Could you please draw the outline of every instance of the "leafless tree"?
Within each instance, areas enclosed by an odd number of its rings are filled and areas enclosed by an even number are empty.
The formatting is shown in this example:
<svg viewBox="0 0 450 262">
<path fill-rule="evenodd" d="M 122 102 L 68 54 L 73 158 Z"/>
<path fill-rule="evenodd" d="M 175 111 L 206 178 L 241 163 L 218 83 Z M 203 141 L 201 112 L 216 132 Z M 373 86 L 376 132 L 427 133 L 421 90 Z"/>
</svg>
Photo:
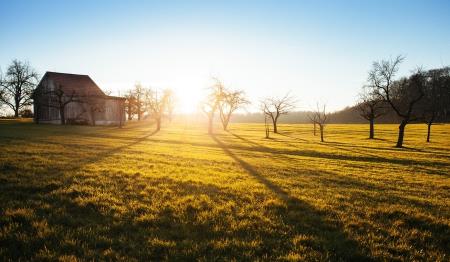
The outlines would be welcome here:
<svg viewBox="0 0 450 262">
<path fill-rule="evenodd" d="M 94 96 L 86 96 L 88 97 L 83 97 L 80 103 L 82 103 L 87 107 L 87 111 L 91 120 L 91 124 L 96 127 L 96 115 L 99 113 L 103 113 L 105 110 L 105 100 L 103 99 L 99 99 L 98 97 Z"/>
<path fill-rule="evenodd" d="M 324 142 L 324 130 L 328 120 L 328 115 L 326 112 L 326 106 L 325 104 L 321 105 L 318 103 L 317 102 L 316 109 L 312 112 L 311 121 L 312 121 L 319 126 L 321 142 Z"/>
<path fill-rule="evenodd" d="M 161 128 L 161 124 L 162 118 L 167 110 L 167 107 L 168 103 L 171 99 L 172 92 L 158 92 L 158 90 L 147 89 L 145 93 L 145 102 L 146 106 L 149 110 L 150 116 L 155 120 L 156 124 L 156 131 L 159 131 Z"/>
<path fill-rule="evenodd" d="M 134 115 L 135 115 L 137 110 L 136 107 L 136 99 L 134 95 L 133 90 L 129 90 L 125 96 L 125 109 L 128 119 L 128 120 L 132 120 Z"/>
<path fill-rule="evenodd" d="M 224 86 L 220 80 L 216 78 L 213 78 L 213 79 L 215 83 L 210 87 L 208 89 L 209 92 L 205 99 L 201 104 L 200 106 L 202 111 L 205 113 L 208 118 L 208 134 L 212 134 L 213 132 L 213 128 L 214 116 L 219 106 L 219 105 L 223 99 L 224 90 Z"/>
<path fill-rule="evenodd" d="M 224 88 L 221 101 L 219 104 L 218 108 L 219 108 L 220 117 L 224 131 L 225 129 L 226 131 L 231 117 L 234 112 L 241 107 L 242 107 L 249 104 L 250 102 L 246 99 L 244 91 L 229 91 L 225 89 Z"/>
<path fill-rule="evenodd" d="M 270 125 L 268 121 L 268 116 L 263 112 L 264 117 L 265 131 L 265 137 L 268 138 L 270 137 Z"/>
<path fill-rule="evenodd" d="M 313 125 L 313 135 L 316 136 L 316 132 L 317 128 L 316 129 L 317 123 L 316 114 L 314 112 L 310 112 L 309 114 L 308 112 L 308 118 Z"/>
<path fill-rule="evenodd" d="M 31 97 L 38 80 L 38 73 L 30 66 L 28 62 L 22 62 L 17 60 L 13 60 L 11 64 L 8 68 L 5 75 L 0 72 L 0 101 L 10 108 L 14 111 L 14 116 L 17 117 L 19 116 L 19 111 L 24 108 L 32 104 L 32 99 Z"/>
<path fill-rule="evenodd" d="M 436 121 L 440 121 L 445 120 L 447 114 L 450 110 L 450 67 L 441 68 L 430 70 L 426 72 L 426 80 L 425 93 L 424 97 L 420 102 L 421 115 L 422 120 L 427 126 L 427 142 L 430 142 L 431 131 L 431 127 Z"/>
<path fill-rule="evenodd" d="M 356 106 L 361 116 L 365 119 L 369 121 L 370 130 L 369 131 L 369 139 L 374 139 L 374 123 L 376 119 L 383 115 L 387 112 L 386 108 L 386 104 L 381 97 L 374 93 L 372 89 L 367 86 L 363 86 L 361 93 L 359 95 L 359 100 Z"/>
<path fill-rule="evenodd" d="M 36 106 L 36 110 L 35 114 L 39 114 L 40 110 L 39 108 L 44 107 L 48 107 L 57 109 L 59 111 L 61 124 L 64 125 L 66 124 L 66 117 L 65 110 L 67 105 L 74 102 L 81 102 L 81 101 L 74 90 L 70 94 L 65 93 L 62 85 L 58 84 L 51 88 L 47 82 L 41 84 L 40 88 L 36 89 L 33 94 L 32 97 Z M 39 116 L 35 117 L 38 121 Z"/>
<path fill-rule="evenodd" d="M 264 114 L 268 116 L 271 120 L 273 125 L 273 132 L 278 134 L 277 124 L 280 116 L 287 114 L 296 107 L 296 99 L 288 93 L 286 95 L 280 98 L 272 97 L 264 99 L 261 103 L 263 110 Z"/>
<path fill-rule="evenodd" d="M 404 60 L 404 56 L 398 56 L 394 59 L 388 60 L 383 60 L 378 62 L 374 62 L 372 69 L 369 73 L 369 85 L 372 89 L 374 93 L 378 95 L 381 99 L 390 105 L 390 106 L 401 119 L 396 147 L 400 148 L 403 146 L 404 132 L 407 124 L 418 119 L 414 114 L 414 110 L 418 102 L 424 97 L 424 80 L 423 73 L 419 70 L 411 76 L 397 81 L 394 80 L 400 64 Z"/>
<path fill-rule="evenodd" d="M 163 92 L 164 101 L 165 105 L 165 109 L 169 122 L 172 122 L 174 110 L 175 110 L 176 102 L 175 93 L 170 89 L 164 89 Z"/>
<path fill-rule="evenodd" d="M 133 93 L 134 98 L 135 102 L 136 112 L 138 120 L 139 121 L 140 121 L 142 117 L 144 112 L 145 112 L 143 99 L 146 91 L 144 87 L 139 83 L 137 83 L 134 88 Z"/>
</svg>

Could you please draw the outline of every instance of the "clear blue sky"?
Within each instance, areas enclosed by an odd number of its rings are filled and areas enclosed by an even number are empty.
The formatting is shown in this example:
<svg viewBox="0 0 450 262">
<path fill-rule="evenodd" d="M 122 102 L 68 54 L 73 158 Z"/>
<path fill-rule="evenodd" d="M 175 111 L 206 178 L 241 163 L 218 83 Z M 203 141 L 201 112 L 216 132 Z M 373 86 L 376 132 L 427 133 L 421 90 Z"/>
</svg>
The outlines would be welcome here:
<svg viewBox="0 0 450 262">
<path fill-rule="evenodd" d="M 136 81 L 157 88 L 171 87 L 179 94 L 181 107 L 184 111 L 193 110 L 204 89 L 210 82 L 211 76 L 217 76 L 232 88 L 245 90 L 254 103 L 253 109 L 257 108 L 257 101 L 265 96 L 281 95 L 290 90 L 298 97 L 300 109 L 305 109 L 314 105 L 316 100 L 326 102 L 333 111 L 353 104 L 359 89 L 366 79 L 372 61 L 402 54 L 408 57 L 401 67 L 401 74 L 406 74 L 417 66 L 432 68 L 450 64 L 450 1 L 223 1 L 40 1 L 2 0 L 0 4 L 0 65 L 3 71 L 13 58 L 29 61 L 42 75 L 46 70 L 74 73 L 89 74 L 102 88 L 111 90 L 116 94 L 132 87 Z"/>
</svg>

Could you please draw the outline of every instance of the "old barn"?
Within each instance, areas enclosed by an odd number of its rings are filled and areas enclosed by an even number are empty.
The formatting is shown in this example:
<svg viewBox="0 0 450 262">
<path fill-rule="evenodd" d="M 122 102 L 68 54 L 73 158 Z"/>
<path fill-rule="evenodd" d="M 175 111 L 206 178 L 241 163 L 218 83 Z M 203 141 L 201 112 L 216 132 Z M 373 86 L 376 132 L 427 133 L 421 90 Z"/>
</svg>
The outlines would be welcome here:
<svg viewBox="0 0 450 262">
<path fill-rule="evenodd" d="M 33 94 L 34 104 L 34 122 L 39 123 L 66 124 L 110 125 L 121 125 L 125 122 L 124 98 L 106 95 L 88 75 L 84 75 L 52 72 L 46 72 L 42 78 Z"/>
</svg>

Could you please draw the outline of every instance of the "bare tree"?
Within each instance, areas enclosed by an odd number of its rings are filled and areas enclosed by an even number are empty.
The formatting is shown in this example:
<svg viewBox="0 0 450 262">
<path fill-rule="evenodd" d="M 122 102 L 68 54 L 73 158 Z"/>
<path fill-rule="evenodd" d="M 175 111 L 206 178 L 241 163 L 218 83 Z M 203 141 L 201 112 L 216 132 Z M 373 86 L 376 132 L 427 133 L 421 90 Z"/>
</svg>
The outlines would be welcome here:
<svg viewBox="0 0 450 262">
<path fill-rule="evenodd" d="M 308 118 L 313 125 L 313 135 L 316 136 L 316 132 L 317 128 L 316 129 L 317 123 L 316 114 L 314 112 L 310 112 L 309 114 L 308 112 Z"/>
<path fill-rule="evenodd" d="M 158 90 L 156 90 L 148 89 L 145 93 L 145 102 L 146 106 L 149 110 L 150 116 L 155 120 L 156 124 L 156 131 L 159 131 L 161 128 L 161 122 L 165 112 L 167 111 L 167 107 L 168 103 L 172 98 L 171 99 L 172 93 L 170 92 L 159 92 L 158 94 Z"/>
<path fill-rule="evenodd" d="M 390 105 L 390 106 L 401 119 L 396 147 L 400 148 L 403 146 L 404 132 L 407 124 L 418 119 L 418 118 L 414 116 L 414 110 L 418 103 L 424 95 L 424 80 L 423 73 L 419 70 L 408 78 L 404 78 L 396 82 L 394 78 L 398 70 L 399 64 L 404 60 L 404 56 L 398 56 L 394 59 L 388 60 L 383 60 L 379 62 L 374 62 L 372 70 L 369 73 L 369 85 L 375 93 Z"/>
<path fill-rule="evenodd" d="M 85 104 L 87 108 L 87 112 L 88 112 L 91 123 L 94 126 L 96 126 L 96 120 L 98 113 L 102 113 L 105 112 L 105 100 L 103 99 L 99 99 L 98 97 L 94 96 L 89 96 L 87 97 L 83 97 L 82 101 L 80 101 L 80 102 Z"/>
<path fill-rule="evenodd" d="M 133 90 L 129 90 L 125 96 L 125 102 L 124 107 L 125 105 L 125 111 L 127 115 L 128 119 L 128 120 L 132 120 L 134 115 L 135 115 L 137 110 L 136 107 L 136 99 L 134 95 Z"/>
<path fill-rule="evenodd" d="M 214 86 L 209 87 L 209 92 L 205 99 L 201 104 L 201 110 L 205 113 L 208 118 L 208 134 L 212 134 L 213 132 L 213 125 L 215 112 L 216 112 L 223 98 L 224 91 L 224 87 L 220 80 L 216 78 L 212 78 L 215 82 Z"/>
<path fill-rule="evenodd" d="M 231 117 L 234 112 L 239 108 L 251 103 L 246 99 L 244 91 L 229 91 L 225 89 L 223 91 L 223 95 L 218 107 L 219 109 L 220 117 L 224 131 L 225 129 L 226 131 Z"/>
<path fill-rule="evenodd" d="M 65 110 L 67 105 L 73 102 L 81 102 L 79 98 L 74 90 L 69 94 L 65 93 L 63 86 L 59 84 L 53 87 L 49 87 L 48 82 L 45 83 L 41 83 L 41 86 L 35 90 L 32 96 L 33 100 L 36 105 L 36 110 L 35 114 L 39 114 L 40 110 L 39 107 L 48 107 L 57 109 L 59 112 L 61 124 L 64 125 L 66 124 L 66 117 Z M 35 117 L 38 121 L 39 116 Z"/>
<path fill-rule="evenodd" d="M 14 116 L 19 118 L 19 111 L 24 108 L 32 104 L 32 97 L 33 91 L 37 83 L 38 75 L 36 71 L 26 62 L 22 62 L 17 60 L 13 60 L 11 64 L 8 68 L 4 77 L 0 71 L 0 88 L 1 90 L 0 101 L 10 108 L 14 111 Z"/>
<path fill-rule="evenodd" d="M 137 83 L 134 88 L 133 93 L 133 94 L 135 101 L 136 112 L 138 120 L 140 121 L 142 117 L 144 112 L 145 112 L 143 99 L 146 91 L 145 92 L 145 88 L 139 83 Z"/>
<path fill-rule="evenodd" d="M 373 90 L 366 86 L 363 86 L 361 93 L 359 95 L 359 100 L 357 104 L 357 108 L 360 113 L 361 117 L 369 121 L 370 130 L 369 131 L 369 139 L 374 139 L 374 123 L 376 118 L 378 118 L 386 113 L 386 105 L 379 95 L 374 93 Z"/>
<path fill-rule="evenodd" d="M 164 101 L 165 105 L 165 109 L 169 122 L 172 122 L 174 110 L 175 110 L 176 100 L 173 90 L 169 89 L 164 89 L 163 92 Z"/>
<path fill-rule="evenodd" d="M 312 116 L 310 118 L 311 122 L 312 121 L 319 126 L 321 142 L 324 142 L 324 130 L 328 120 L 328 115 L 326 112 L 326 106 L 325 104 L 321 105 L 318 103 L 317 102 L 315 111 L 312 112 Z"/>
<path fill-rule="evenodd" d="M 425 94 L 423 99 L 421 100 L 420 105 L 422 113 L 422 120 L 427 126 L 427 137 L 426 141 L 430 142 L 431 131 L 431 127 L 436 121 L 445 120 L 446 115 L 450 108 L 450 67 L 441 68 L 430 70 L 426 72 L 426 79 Z"/>
<path fill-rule="evenodd" d="M 270 125 L 268 121 L 268 116 L 263 112 L 264 117 L 265 131 L 265 137 L 268 138 L 270 137 Z"/>
<path fill-rule="evenodd" d="M 271 120 L 273 125 L 273 132 L 278 134 L 277 124 L 280 116 L 288 113 L 295 108 L 296 101 L 294 97 L 288 93 L 281 98 L 271 97 L 265 99 L 261 102 L 264 114 L 268 116 Z"/>
</svg>

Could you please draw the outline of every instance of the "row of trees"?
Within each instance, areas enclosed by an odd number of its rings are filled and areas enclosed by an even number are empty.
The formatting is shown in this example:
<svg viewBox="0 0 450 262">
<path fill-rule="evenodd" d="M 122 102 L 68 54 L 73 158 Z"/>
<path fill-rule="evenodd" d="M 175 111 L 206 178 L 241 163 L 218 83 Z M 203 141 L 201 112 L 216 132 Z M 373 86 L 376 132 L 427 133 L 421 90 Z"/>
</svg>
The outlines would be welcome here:
<svg viewBox="0 0 450 262">
<path fill-rule="evenodd" d="M 367 84 L 363 86 L 356 107 L 363 118 L 369 121 L 369 138 L 373 139 L 375 135 L 375 120 L 381 116 L 394 112 L 400 121 L 396 147 L 403 147 L 406 125 L 412 122 L 424 122 L 428 125 L 427 142 L 430 142 L 431 126 L 435 123 L 447 119 L 450 111 L 450 66 L 431 70 L 416 69 L 411 75 L 406 77 L 396 78 L 400 65 L 404 60 L 404 56 L 398 56 L 394 59 L 374 62 L 368 76 Z M 221 81 L 215 78 L 215 83 L 211 88 L 206 100 L 203 104 L 202 108 L 208 118 L 208 133 L 212 132 L 214 113 L 219 110 L 224 131 L 226 130 L 231 115 L 235 110 L 248 104 L 243 91 L 230 91 L 225 88 Z M 297 100 L 289 93 L 282 97 L 269 97 L 261 100 L 261 110 L 264 116 L 266 138 L 270 135 L 270 124 L 274 133 L 279 133 L 277 124 L 280 117 L 287 114 L 296 108 Z M 321 141 L 324 142 L 324 130 L 330 116 L 326 111 L 326 105 L 317 103 L 316 108 L 307 115 L 313 126 L 313 132 L 316 136 L 316 127 L 319 127 Z"/>
<path fill-rule="evenodd" d="M 133 89 L 128 90 L 125 96 L 126 99 L 125 104 L 125 109 L 128 120 L 132 120 L 136 116 L 138 121 L 142 120 L 145 117 L 151 117 L 155 122 L 157 131 L 161 130 L 161 125 L 163 118 L 167 118 L 171 122 L 175 106 L 175 97 L 173 91 L 170 89 L 159 90 L 150 88 L 143 87 L 139 82 Z"/>
<path fill-rule="evenodd" d="M 232 115 L 235 111 L 250 104 L 249 100 L 246 97 L 244 91 L 240 90 L 231 90 L 225 87 L 223 83 L 218 78 L 213 78 L 214 84 L 208 89 L 208 93 L 201 105 L 202 110 L 208 118 L 208 133 L 213 134 L 213 124 L 215 115 L 218 110 L 223 130 L 227 130 L 228 125 Z M 288 92 L 284 97 L 268 97 L 260 101 L 260 106 L 265 119 L 265 131 L 267 139 L 270 135 L 270 131 L 269 122 L 272 127 L 274 133 L 278 133 L 278 121 L 282 115 L 286 115 L 287 114 L 296 108 L 297 100 Z M 328 119 L 328 115 L 326 112 L 326 106 L 317 104 L 317 109 L 310 113 L 309 117 L 314 126 L 314 135 L 316 135 L 316 125 L 319 126 L 321 141 L 324 142 L 324 129 Z"/>
<path fill-rule="evenodd" d="M 395 59 L 385 60 L 374 62 L 372 68 L 369 73 L 367 83 L 362 89 L 357 107 L 362 117 L 369 121 L 370 129 L 369 138 L 374 139 L 374 123 L 377 118 L 391 111 L 395 112 L 400 120 L 396 147 L 402 147 L 404 139 L 406 125 L 412 122 L 424 122 L 428 125 L 427 142 L 430 142 L 431 126 L 436 122 L 445 120 L 450 110 L 450 67 L 445 67 L 426 71 L 422 69 L 417 69 L 409 76 L 396 79 L 400 64 L 406 59 L 402 56 L 397 56 Z"/>
</svg>

